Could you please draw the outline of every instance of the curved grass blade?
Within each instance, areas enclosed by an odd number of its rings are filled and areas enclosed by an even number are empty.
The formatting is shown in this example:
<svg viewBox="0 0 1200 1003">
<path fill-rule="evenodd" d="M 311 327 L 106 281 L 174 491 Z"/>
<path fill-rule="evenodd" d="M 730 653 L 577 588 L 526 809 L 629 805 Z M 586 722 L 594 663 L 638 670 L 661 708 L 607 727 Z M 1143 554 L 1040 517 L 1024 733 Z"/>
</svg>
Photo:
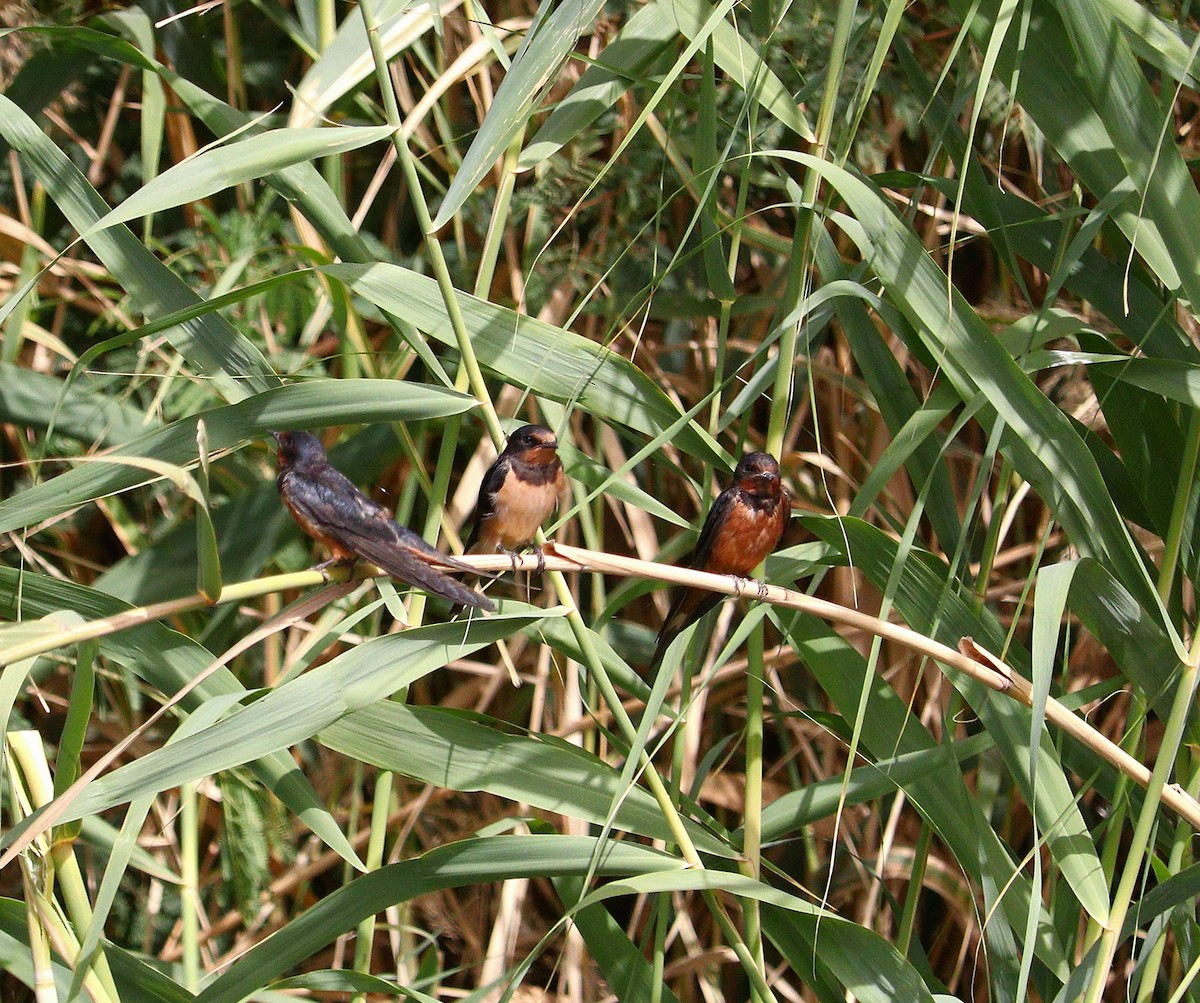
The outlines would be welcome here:
<svg viewBox="0 0 1200 1003">
<path fill-rule="evenodd" d="M 177 421 L 123 445 L 123 455 L 160 463 L 189 465 L 198 461 L 195 442 L 197 424 L 202 420 L 207 426 L 210 446 L 214 451 L 230 449 L 275 430 L 312 428 L 335 424 L 383 421 L 412 421 L 461 413 L 476 405 L 472 397 L 430 386 L 385 380 L 322 380 L 281 387 L 246 400 Z M 86 464 L 0 502 L 0 533 L 29 526 L 102 497 L 128 489 L 146 481 L 146 476 L 129 467 Z"/>
<path fill-rule="evenodd" d="M 271 979 L 286 972 L 371 915 L 429 892 L 521 877 L 620 876 L 681 868 L 682 863 L 668 855 L 646 847 L 576 836 L 536 835 L 479 837 L 440 847 L 415 858 L 386 866 L 339 888 L 271 937 L 252 948 L 195 998 L 196 1003 L 236 1003 L 267 985 Z"/>
<path fill-rule="evenodd" d="M 112 944 L 106 944 L 105 951 L 114 978 L 123 999 L 145 1000 L 149 1003 L 190 1003 L 195 997 L 168 977 L 125 950 Z M 33 988 L 34 974 L 30 958 L 28 908 L 24 902 L 5 898 L 0 900 L 0 952 L 6 971 Z M 68 991 L 72 981 L 70 968 L 56 960 L 53 968 L 56 999 L 69 999 Z"/>
<path fill-rule="evenodd" d="M 175 694 L 211 666 L 215 658 L 203 645 L 155 621 L 100 639 L 100 649 L 105 658 L 126 668 L 163 693 Z M 10 620 L 44 617 L 61 610 L 74 610 L 86 620 L 101 619 L 129 611 L 133 606 L 97 590 L 31 573 L 0 567 L 0 616 Z M 249 771 L 321 839 L 356 868 L 363 868 L 358 856 L 301 771 L 287 753 L 273 753 L 249 765 Z M 196 711 L 208 701 L 244 696 L 247 691 L 230 671 L 222 665 L 182 699 L 181 706 L 188 711 Z"/>
<path fill-rule="evenodd" d="M 640 787 L 624 788 L 618 771 L 581 748 L 549 736 L 518 736 L 505 733 L 491 719 L 436 707 L 412 707 L 386 700 L 342 718 L 317 736 L 324 745 L 353 758 L 443 788 L 464 791 L 484 791 L 515 802 L 670 842 L 671 834 L 653 797 Z M 726 858 L 735 854 L 733 848 L 697 824 L 686 823 L 698 850 Z"/>
<path fill-rule="evenodd" d="M 176 164 L 127 198 L 79 234 L 85 241 L 109 227 L 205 198 L 215 193 L 283 170 L 296 164 L 351 151 L 388 138 L 392 130 L 387 126 L 362 127 L 343 126 L 335 128 L 293 128 L 267 131 L 228 144 L 205 150 Z"/>
<path fill-rule="evenodd" d="M 667 872 L 663 871 L 614 880 L 582 900 L 582 907 L 617 896 L 705 890 L 726 892 L 740 899 L 757 901 L 764 906 L 764 919 L 769 912 L 778 911 L 791 917 L 790 924 L 775 924 L 774 931 L 783 935 L 785 925 L 791 926 L 791 932 L 807 942 L 801 972 L 817 958 L 826 965 L 852 998 L 870 1003 L 894 1003 L 899 1000 L 933 1002 L 933 998 L 917 971 L 881 936 L 869 929 L 828 910 L 813 905 L 804 899 L 745 876 L 714 871 L 681 870 Z"/>
<path fill-rule="evenodd" d="M 555 70 L 570 54 L 581 34 L 592 26 L 603 0 L 564 0 L 542 21 L 536 22 L 516 55 L 496 94 L 483 122 L 448 190 L 432 226 L 434 232 L 444 226 L 458 211 L 528 123 L 529 117 L 543 90 L 551 81 Z"/>
<path fill-rule="evenodd" d="M 235 401 L 278 386 L 278 381 L 262 354 L 223 317 L 211 313 L 166 333 L 169 340 L 183 358 L 209 376 L 226 399 Z M 77 231 L 82 232 L 109 211 L 108 206 L 69 159 L 18 106 L 0 94 L 0 135 L 24 158 L 56 204 Z M 130 295 L 136 308 L 152 319 L 166 312 L 187 308 L 198 301 L 196 294 L 123 226 L 92 235 L 87 243 Z"/>
<path fill-rule="evenodd" d="M 625 358 L 574 333 L 461 292 L 457 295 L 480 363 L 513 384 L 565 404 L 574 404 L 596 417 L 621 424 L 653 437 L 679 419 L 681 414 L 663 391 Z M 456 345 L 436 280 L 401 267 L 383 263 L 369 266 L 345 264 L 325 266 L 319 270 L 345 283 L 355 292 L 448 345 Z M 682 429 L 673 440 L 676 446 L 710 463 L 724 463 L 721 448 L 694 423 Z"/>
<path fill-rule="evenodd" d="M 61 813 L 60 824 L 253 761 L 312 737 L 343 716 L 383 698 L 451 661 L 512 634 L 544 612 L 531 613 L 503 614 L 472 620 L 469 628 L 462 623 L 441 624 L 374 638 L 268 693 L 202 731 L 144 755 L 92 783 Z M 12 831 L 0 844 L 11 845 Z"/>
</svg>

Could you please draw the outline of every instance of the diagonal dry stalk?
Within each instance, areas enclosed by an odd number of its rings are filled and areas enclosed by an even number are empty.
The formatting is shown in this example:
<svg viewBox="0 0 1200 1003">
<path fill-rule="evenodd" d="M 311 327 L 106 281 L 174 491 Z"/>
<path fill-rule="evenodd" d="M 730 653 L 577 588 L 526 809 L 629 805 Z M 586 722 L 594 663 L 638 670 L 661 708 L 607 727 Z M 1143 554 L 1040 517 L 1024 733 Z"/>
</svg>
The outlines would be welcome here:
<svg viewBox="0 0 1200 1003">
<path fill-rule="evenodd" d="M 542 554 L 469 556 L 457 558 L 483 572 L 556 570 L 597 572 L 625 577 L 639 577 L 758 600 L 809 614 L 832 624 L 840 624 L 901 645 L 965 675 L 1029 708 L 1033 703 L 1032 686 L 1026 678 L 964 636 L 957 650 L 910 628 L 858 610 L 783 587 L 548 542 Z M 208 599 L 198 595 L 139 608 L 19 645 L 0 654 L 0 666 L 90 639 L 105 636 L 149 621 L 212 605 Z M 1144 789 L 1150 781 L 1150 770 L 1053 697 L 1046 697 L 1045 719 L 1076 739 Z M 237 601 L 282 587 L 299 588 L 338 580 L 349 571 L 335 568 L 331 573 L 312 571 L 226 586 L 215 604 Z M 1176 784 L 1164 786 L 1160 800 L 1200 832 L 1200 803 Z M 356 568 L 356 578 L 369 575 L 369 568 Z"/>
</svg>

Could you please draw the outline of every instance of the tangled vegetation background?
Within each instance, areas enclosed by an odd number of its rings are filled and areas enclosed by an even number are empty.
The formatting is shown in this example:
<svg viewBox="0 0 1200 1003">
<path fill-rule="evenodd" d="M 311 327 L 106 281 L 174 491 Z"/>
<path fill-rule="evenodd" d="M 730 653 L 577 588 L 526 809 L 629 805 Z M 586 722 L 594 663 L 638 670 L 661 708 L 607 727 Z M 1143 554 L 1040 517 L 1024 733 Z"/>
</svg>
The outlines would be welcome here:
<svg viewBox="0 0 1200 1003">
<path fill-rule="evenodd" d="M 1187 1000 L 1200 966 L 1195 842 L 1200 776 L 1191 706 L 1197 678 L 1200 200 L 1194 181 L 1197 37 L 1188 6 L 1127 0 L 613 2 L 240 0 L 192 6 L 163 2 L 5 7 L 0 57 L 0 487 L 0 709 L 5 723 L 0 888 L 0 997 L 144 1000 L 400 997 L 417 1000 Z M 597 552 L 674 564 L 743 450 L 777 454 L 798 515 L 762 578 L 836 605 L 730 600 L 656 674 L 645 671 L 667 596 L 652 580 L 581 567 L 494 585 L 501 613 L 447 624 L 445 606 L 381 580 L 324 583 L 276 493 L 269 429 L 318 430 L 339 467 L 429 540 L 454 550 L 501 430 L 534 418 L 557 430 L 573 494 L 546 535 Z M 972 661 L 1024 679 L 991 688 L 950 662 L 960 642 Z"/>
</svg>

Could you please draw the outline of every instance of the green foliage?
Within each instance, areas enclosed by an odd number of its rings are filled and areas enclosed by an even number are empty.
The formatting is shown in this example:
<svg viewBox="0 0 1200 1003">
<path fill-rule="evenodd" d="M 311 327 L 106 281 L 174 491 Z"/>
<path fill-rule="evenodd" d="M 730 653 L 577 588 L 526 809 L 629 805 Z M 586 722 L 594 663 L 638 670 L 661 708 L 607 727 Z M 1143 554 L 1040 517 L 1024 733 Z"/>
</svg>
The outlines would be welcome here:
<svg viewBox="0 0 1200 1003">
<path fill-rule="evenodd" d="M 1200 793 L 1191 710 L 1200 657 L 1194 638 L 1200 543 L 1200 376 L 1194 17 L 1171 6 L 1109 0 L 904 4 L 572 0 L 544 5 L 253 0 L 202 13 L 154 1 L 105 11 L 69 3 L 3 37 L 0 186 L 0 529 L 11 544 L 0 558 L 0 700 L 9 732 L 36 730 L 53 775 L 49 786 L 19 735 L 3 775 L 0 997 L 27 1000 L 38 980 L 99 999 L 234 1000 L 297 988 L 437 1000 L 546 993 L 574 999 L 1179 1000 L 1199 970 L 1193 823 L 1171 809 Z M 675 563 L 736 456 L 753 447 L 778 454 L 799 518 L 763 578 L 831 601 L 825 612 L 730 601 L 695 630 L 680 664 L 642 673 L 664 607 L 654 586 L 588 568 L 542 575 L 557 603 L 501 581 L 499 615 L 445 621 L 445 606 L 382 581 L 318 582 L 312 548 L 278 502 L 266 433 L 283 427 L 319 430 L 337 466 L 440 547 L 456 548 L 498 430 L 529 419 L 554 426 L 574 492 L 547 534 L 600 552 Z M 992 690 L 950 656 L 969 637 L 1022 679 Z"/>
</svg>

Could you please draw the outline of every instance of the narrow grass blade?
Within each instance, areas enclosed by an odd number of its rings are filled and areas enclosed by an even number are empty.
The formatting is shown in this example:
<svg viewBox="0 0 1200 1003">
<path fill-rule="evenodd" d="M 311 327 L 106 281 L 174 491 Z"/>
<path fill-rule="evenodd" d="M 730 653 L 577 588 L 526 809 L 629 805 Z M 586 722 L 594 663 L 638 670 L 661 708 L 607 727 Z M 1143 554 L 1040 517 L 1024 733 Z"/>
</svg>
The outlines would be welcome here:
<svg viewBox="0 0 1200 1003">
<path fill-rule="evenodd" d="M 572 332 L 463 293 L 457 294 L 480 364 L 521 387 L 654 437 L 680 418 L 680 413 L 664 392 L 627 359 Z M 408 269 L 386 264 L 367 265 L 331 265 L 320 269 L 368 299 L 448 345 L 456 344 L 436 281 Z M 677 434 L 674 445 L 708 462 L 722 462 L 721 449 L 693 423 Z"/>
<path fill-rule="evenodd" d="M 278 381 L 262 354 L 223 317 L 208 314 L 169 332 L 168 336 L 179 354 L 210 377 L 228 400 L 238 400 L 278 385 Z M 108 206 L 69 159 L 18 106 L 0 94 L 0 135 L 24 158 L 73 227 L 81 233 L 108 212 Z M 193 305 L 199 297 L 123 226 L 95 234 L 87 243 L 129 293 L 137 309 L 151 317 Z"/>
<path fill-rule="evenodd" d="M 183 465 L 197 462 L 195 439 L 198 422 L 205 421 L 213 451 L 230 449 L 275 430 L 378 421 L 409 421 L 461 413 L 476 405 L 473 398 L 434 387 L 386 380 L 353 380 L 295 384 L 181 420 L 125 444 L 121 454 L 154 462 Z M 0 503 L 0 533 L 31 525 L 104 496 L 128 489 L 146 481 L 146 475 L 133 468 L 88 464 L 35 486 Z"/>
<path fill-rule="evenodd" d="M 280 171 L 293 165 L 347 152 L 387 139 L 392 130 L 387 126 L 361 127 L 344 126 L 336 128 L 291 129 L 271 130 L 204 151 L 171 167 L 80 233 L 80 239 L 86 240 L 107 228 L 174 207 L 203 199 L 215 193 Z"/>
<path fill-rule="evenodd" d="M 571 51 L 582 33 L 591 27 L 602 4 L 599 0 L 563 0 L 541 23 L 536 23 L 514 58 L 479 130 L 449 188 L 432 226 L 434 232 L 444 226 L 456 214 L 520 132 L 527 127 L 528 120 L 543 90 L 551 81 L 554 72 Z"/>
<path fill-rule="evenodd" d="M 324 745 L 353 758 L 444 788 L 466 791 L 482 790 L 509 800 L 624 831 L 669 841 L 672 834 L 652 796 L 641 787 L 622 787 L 619 772 L 581 748 L 548 736 L 516 736 L 505 733 L 487 719 L 442 708 L 412 707 L 385 701 L 348 715 L 320 733 L 319 738 Z M 698 825 L 688 825 L 698 850 L 726 858 L 735 852 L 727 844 Z"/>
</svg>

